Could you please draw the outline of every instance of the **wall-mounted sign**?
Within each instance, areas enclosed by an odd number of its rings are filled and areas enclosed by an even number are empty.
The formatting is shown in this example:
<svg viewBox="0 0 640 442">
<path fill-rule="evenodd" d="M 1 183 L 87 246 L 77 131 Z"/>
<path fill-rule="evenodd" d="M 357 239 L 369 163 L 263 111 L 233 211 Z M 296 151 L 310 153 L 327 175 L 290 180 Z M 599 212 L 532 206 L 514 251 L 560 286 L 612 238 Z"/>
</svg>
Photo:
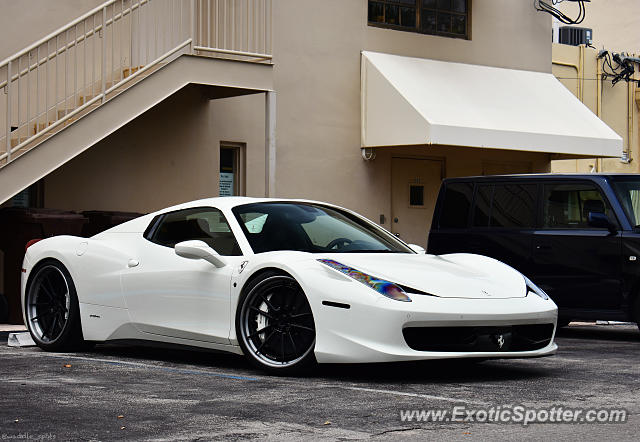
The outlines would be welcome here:
<svg viewBox="0 0 640 442">
<path fill-rule="evenodd" d="M 223 197 L 224 196 L 234 196 L 234 173 L 224 172 L 220 172 L 219 185 L 219 196 Z"/>
</svg>

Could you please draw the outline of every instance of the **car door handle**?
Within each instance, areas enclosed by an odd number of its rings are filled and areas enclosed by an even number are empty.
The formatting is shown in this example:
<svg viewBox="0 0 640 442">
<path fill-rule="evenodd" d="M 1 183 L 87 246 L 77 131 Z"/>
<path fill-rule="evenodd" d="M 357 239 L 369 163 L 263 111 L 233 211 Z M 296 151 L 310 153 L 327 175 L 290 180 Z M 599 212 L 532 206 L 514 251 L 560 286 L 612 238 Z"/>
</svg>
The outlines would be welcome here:
<svg viewBox="0 0 640 442">
<path fill-rule="evenodd" d="M 127 264 L 129 268 L 137 267 L 139 265 L 139 261 L 134 259 L 130 259 Z"/>
<path fill-rule="evenodd" d="M 551 250 L 553 246 L 549 245 L 541 244 L 543 245 L 536 245 L 536 250 Z"/>
</svg>

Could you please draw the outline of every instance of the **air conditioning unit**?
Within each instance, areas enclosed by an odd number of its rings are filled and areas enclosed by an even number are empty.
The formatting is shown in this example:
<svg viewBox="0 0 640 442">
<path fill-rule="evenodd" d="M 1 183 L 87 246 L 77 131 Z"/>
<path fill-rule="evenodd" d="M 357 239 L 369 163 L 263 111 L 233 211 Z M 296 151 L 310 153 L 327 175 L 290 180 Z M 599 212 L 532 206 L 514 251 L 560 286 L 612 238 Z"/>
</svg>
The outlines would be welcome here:
<svg viewBox="0 0 640 442">
<path fill-rule="evenodd" d="M 563 26 L 559 28 L 559 43 L 564 44 L 576 46 L 583 44 L 588 45 L 592 44 L 593 31 L 591 28 L 587 28 L 568 26 Z"/>
</svg>

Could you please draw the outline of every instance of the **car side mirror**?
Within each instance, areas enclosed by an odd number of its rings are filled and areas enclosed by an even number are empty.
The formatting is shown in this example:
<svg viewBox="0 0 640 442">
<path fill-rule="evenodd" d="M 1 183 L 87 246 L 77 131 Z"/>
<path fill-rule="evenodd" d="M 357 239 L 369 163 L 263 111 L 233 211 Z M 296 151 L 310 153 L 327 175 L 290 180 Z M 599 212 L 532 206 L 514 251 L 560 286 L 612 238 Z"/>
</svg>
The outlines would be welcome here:
<svg viewBox="0 0 640 442">
<path fill-rule="evenodd" d="M 204 259 L 216 267 L 219 268 L 223 267 L 227 265 L 227 261 L 203 241 L 197 240 L 189 240 L 178 243 L 174 246 L 175 253 L 179 256 L 189 259 Z"/>
<path fill-rule="evenodd" d="M 422 247 L 418 245 L 414 244 L 408 244 L 411 249 L 418 254 L 426 254 L 426 250 Z"/>
<path fill-rule="evenodd" d="M 595 228 L 604 228 L 608 229 L 611 233 L 615 233 L 617 231 L 616 227 L 603 212 L 589 212 L 587 217 L 588 225 Z"/>
</svg>

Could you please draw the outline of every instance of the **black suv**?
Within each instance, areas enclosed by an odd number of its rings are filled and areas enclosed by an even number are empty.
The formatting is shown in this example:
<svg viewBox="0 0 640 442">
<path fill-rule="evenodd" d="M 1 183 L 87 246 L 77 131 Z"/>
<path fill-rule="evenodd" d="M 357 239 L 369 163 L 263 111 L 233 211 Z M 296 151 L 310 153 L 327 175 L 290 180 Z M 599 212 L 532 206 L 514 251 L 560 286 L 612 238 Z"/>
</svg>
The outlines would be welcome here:
<svg viewBox="0 0 640 442">
<path fill-rule="evenodd" d="M 626 174 L 597 174 L 579 175 L 535 174 L 444 179 L 437 201 L 428 243 L 428 253 L 437 254 L 464 252 L 486 255 L 506 263 L 517 269 L 546 291 L 559 307 L 559 325 L 566 325 L 571 319 L 602 319 L 640 322 L 640 175 Z"/>
</svg>

